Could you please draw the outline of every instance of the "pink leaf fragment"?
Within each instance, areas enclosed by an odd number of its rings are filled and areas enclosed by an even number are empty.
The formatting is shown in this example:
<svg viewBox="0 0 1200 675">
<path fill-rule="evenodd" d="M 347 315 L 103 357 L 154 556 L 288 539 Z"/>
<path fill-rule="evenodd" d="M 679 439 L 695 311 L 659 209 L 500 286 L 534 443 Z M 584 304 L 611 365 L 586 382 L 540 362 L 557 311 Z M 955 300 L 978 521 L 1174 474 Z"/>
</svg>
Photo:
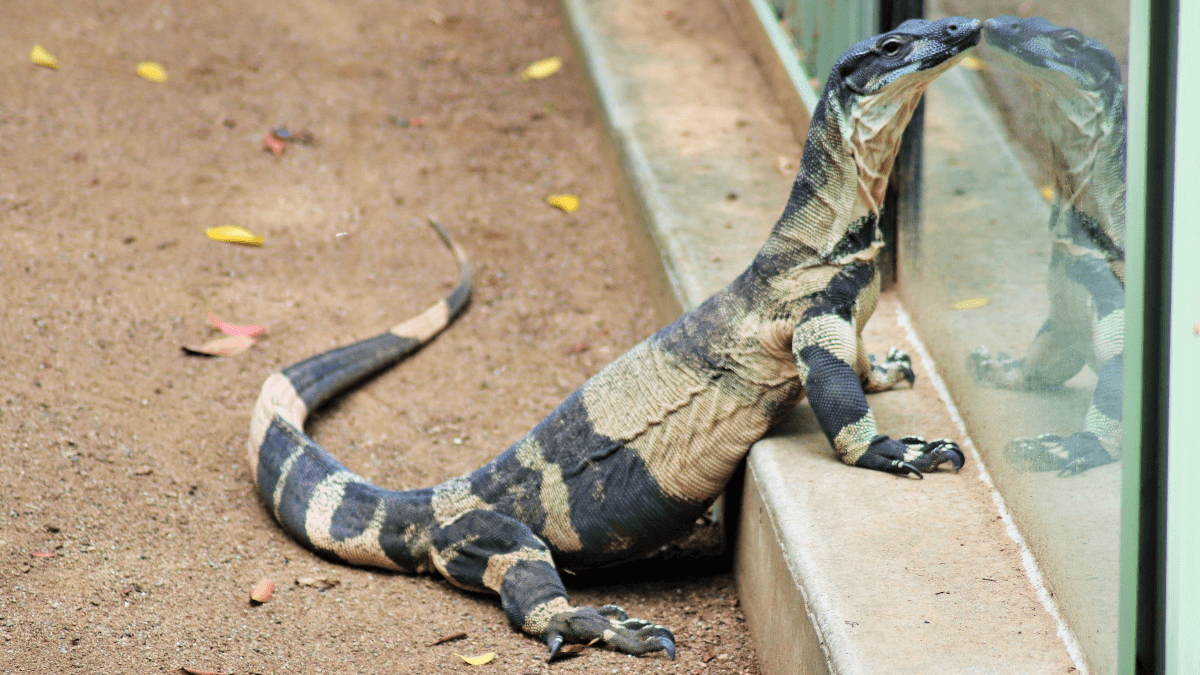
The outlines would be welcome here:
<svg viewBox="0 0 1200 675">
<path fill-rule="evenodd" d="M 263 326 L 256 324 L 245 326 L 240 326 L 228 323 L 219 319 L 210 311 L 207 314 L 208 319 L 212 325 L 220 331 L 228 335 L 235 336 L 257 337 L 265 334 L 265 329 Z"/>
<path fill-rule="evenodd" d="M 286 149 L 286 142 L 277 137 L 274 133 L 268 133 L 264 139 L 264 149 L 269 150 L 276 158 L 280 158 Z"/>
<path fill-rule="evenodd" d="M 275 587 L 274 581 L 268 578 L 263 578 L 254 586 L 250 593 L 252 604 L 262 604 L 268 602 L 274 593 Z"/>
<path fill-rule="evenodd" d="M 253 338 L 243 335 L 232 335 L 215 339 L 198 346 L 187 345 L 181 346 L 184 351 L 190 354 L 206 356 L 231 356 L 239 354 L 250 348 L 255 342 Z"/>
</svg>

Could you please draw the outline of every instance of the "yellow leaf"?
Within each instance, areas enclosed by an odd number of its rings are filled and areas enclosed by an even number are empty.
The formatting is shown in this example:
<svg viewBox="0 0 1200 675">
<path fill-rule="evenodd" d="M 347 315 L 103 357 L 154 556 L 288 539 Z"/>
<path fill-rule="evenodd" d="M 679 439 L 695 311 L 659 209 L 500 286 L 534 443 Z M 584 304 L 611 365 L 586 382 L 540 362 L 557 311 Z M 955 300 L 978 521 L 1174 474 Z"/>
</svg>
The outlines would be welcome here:
<svg viewBox="0 0 1200 675">
<path fill-rule="evenodd" d="M 562 61 L 560 57 L 554 56 L 535 62 L 526 68 L 522 73 L 522 80 L 541 79 L 550 76 L 557 72 L 562 66 Z"/>
<path fill-rule="evenodd" d="M 54 69 L 58 69 L 58 60 L 40 45 L 35 45 L 31 52 L 31 59 L 34 64 Z"/>
<path fill-rule="evenodd" d="M 141 77 L 151 82 L 160 83 L 166 82 L 168 78 L 165 68 L 158 63 L 150 62 L 142 62 L 136 66 L 136 73 Z"/>
<path fill-rule="evenodd" d="M 483 665 L 493 660 L 496 655 L 493 651 L 476 656 L 465 656 L 455 653 L 455 656 L 457 656 L 470 665 Z"/>
<path fill-rule="evenodd" d="M 578 209 L 580 205 L 580 200 L 577 196 L 568 194 L 561 194 L 559 195 L 551 195 L 546 198 L 546 201 L 549 205 L 554 206 L 568 213 L 572 213 Z"/>
<path fill-rule="evenodd" d="M 958 310 L 973 309 L 983 307 L 990 303 L 990 298 L 982 297 L 977 297 L 963 300 L 953 303 L 952 308 Z"/>
<path fill-rule="evenodd" d="M 216 227 L 205 229 L 205 234 L 210 238 L 218 241 L 259 246 L 264 242 L 263 236 L 256 236 L 248 230 L 239 226 L 231 225 L 224 225 Z"/>
<path fill-rule="evenodd" d="M 1054 198 L 1054 191 L 1051 186 L 1047 186 L 1042 188 L 1040 192 L 1041 196 L 1048 202 L 1052 202 Z"/>
<path fill-rule="evenodd" d="M 961 66 L 969 70 L 978 72 L 985 69 L 985 64 L 973 55 L 967 55 L 960 63 Z"/>
</svg>

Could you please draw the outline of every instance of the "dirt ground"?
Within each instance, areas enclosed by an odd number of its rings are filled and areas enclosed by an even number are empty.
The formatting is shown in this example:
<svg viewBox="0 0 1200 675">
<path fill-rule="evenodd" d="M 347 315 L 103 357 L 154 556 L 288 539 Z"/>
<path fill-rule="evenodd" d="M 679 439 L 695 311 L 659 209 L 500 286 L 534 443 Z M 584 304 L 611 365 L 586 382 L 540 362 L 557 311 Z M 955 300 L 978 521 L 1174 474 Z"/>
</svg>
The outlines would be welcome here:
<svg viewBox="0 0 1200 675">
<path fill-rule="evenodd" d="M 427 486 L 476 467 L 517 439 L 585 379 L 659 326 L 654 282 L 644 271 L 605 151 L 604 131 L 554 0 L 335 1 L 166 3 L 161 0 L 9 1 L 0 44 L 0 307 L 0 673 L 157 673 L 185 667 L 226 673 L 585 672 L 758 673 L 731 577 L 707 563 L 676 562 L 668 574 L 637 568 L 577 581 L 576 603 L 619 602 L 633 615 L 671 626 L 679 639 L 679 659 L 635 658 L 595 649 L 547 666 L 544 646 L 510 628 L 495 597 L 469 595 L 438 579 L 343 567 L 319 559 L 286 537 L 257 497 L 244 457 L 249 412 L 267 374 L 328 347 L 375 334 L 443 296 L 456 277 L 452 260 L 423 221 L 433 215 L 454 234 L 476 263 L 476 296 L 468 312 L 428 348 L 312 417 L 307 430 L 354 470 L 388 489 Z M 179 347 L 212 337 L 205 310 L 233 323 L 263 323 L 267 336 L 243 355 L 213 359 L 185 356 Z M 290 145 L 280 159 L 263 150 L 264 135 L 278 124 L 312 133 L 314 145 Z M 221 224 L 238 224 L 266 237 L 261 249 L 210 241 L 202 230 Z M 521 81 L 521 68 L 551 54 L 564 57 L 563 71 L 545 80 Z M 162 63 L 170 79 L 158 85 L 138 78 L 133 67 L 144 59 Z M 583 207 L 569 215 L 544 204 L 548 193 L 578 193 Z M 263 576 L 279 586 L 271 602 L 251 608 L 248 591 Z M 32 65 L 28 55 L 38 43 L 60 59 L 58 71 Z M 491 664 L 470 667 L 453 655 L 496 652 Z M 341 582 L 324 591 L 295 583 L 308 576 Z M 466 639 L 436 646 L 429 643 L 459 631 Z"/>
</svg>

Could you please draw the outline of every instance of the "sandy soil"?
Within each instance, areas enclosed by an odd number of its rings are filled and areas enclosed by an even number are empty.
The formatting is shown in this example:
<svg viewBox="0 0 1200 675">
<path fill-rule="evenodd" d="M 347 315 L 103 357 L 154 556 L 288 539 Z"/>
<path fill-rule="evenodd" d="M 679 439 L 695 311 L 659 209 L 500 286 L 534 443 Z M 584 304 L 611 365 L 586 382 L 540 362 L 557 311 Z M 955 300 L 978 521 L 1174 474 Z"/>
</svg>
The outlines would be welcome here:
<svg viewBox="0 0 1200 675">
<path fill-rule="evenodd" d="M 47 3 L 8 1 L 0 44 L 0 308 L 0 673 L 155 673 L 186 667 L 227 673 L 358 672 L 758 672 L 731 580 L 713 561 L 637 567 L 575 580 L 577 603 L 620 602 L 634 615 L 670 625 L 679 637 L 679 659 L 633 658 L 595 649 L 547 667 L 542 645 L 510 629 L 495 598 L 465 594 L 439 579 L 353 569 L 322 561 L 287 538 L 258 499 L 243 457 L 249 411 L 268 373 L 328 347 L 375 334 L 445 294 L 455 278 L 454 264 L 423 221 L 432 214 L 454 233 L 476 263 L 477 293 L 468 314 L 425 350 L 314 416 L 308 429 L 355 471 L 391 489 L 429 485 L 475 467 L 510 444 L 591 374 L 659 326 L 653 282 L 643 271 L 604 148 L 604 133 L 554 0 L 171 3 L 154 0 Z M 179 346 L 212 337 L 205 310 L 232 322 L 265 324 L 268 335 L 244 355 L 214 359 L 184 356 Z M 291 145 L 279 160 L 261 148 L 265 132 L 279 124 L 312 132 L 315 145 Z M 266 237 L 261 249 L 209 241 L 204 227 L 240 224 Z M 535 59 L 558 54 L 566 66 L 551 79 L 523 82 L 515 74 Z M 171 79 L 155 85 L 132 74 L 140 60 L 160 61 Z M 583 208 L 567 215 L 542 202 L 557 191 L 581 195 Z M 279 587 L 270 603 L 251 608 L 248 591 L 262 576 Z M 28 62 L 34 43 L 61 59 L 57 72 Z M 486 666 L 467 666 L 453 654 L 497 653 Z M 327 591 L 295 584 L 308 576 L 341 582 Z M 430 647 L 434 639 L 462 631 L 465 640 Z"/>
</svg>

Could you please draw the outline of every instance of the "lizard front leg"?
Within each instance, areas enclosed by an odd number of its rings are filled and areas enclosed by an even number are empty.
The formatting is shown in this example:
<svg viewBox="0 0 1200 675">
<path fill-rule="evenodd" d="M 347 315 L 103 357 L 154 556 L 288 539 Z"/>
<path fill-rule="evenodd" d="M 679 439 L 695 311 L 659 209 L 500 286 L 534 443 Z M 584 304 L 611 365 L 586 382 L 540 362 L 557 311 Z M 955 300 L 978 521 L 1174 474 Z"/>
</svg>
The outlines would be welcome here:
<svg viewBox="0 0 1200 675">
<path fill-rule="evenodd" d="M 549 649 L 549 661 L 565 643 L 588 643 L 598 640 L 619 651 L 635 655 L 665 650 L 673 660 L 675 656 L 675 638 L 669 629 L 646 621 L 631 618 L 617 605 L 606 605 L 599 608 L 571 606 L 547 545 L 522 522 L 497 512 L 472 509 L 436 529 L 432 537 L 432 558 L 435 568 L 453 584 L 471 590 L 489 590 L 500 594 L 503 609 L 513 625 L 543 641 Z"/>
<path fill-rule="evenodd" d="M 805 390 L 819 424 L 840 458 L 849 465 L 917 477 L 949 461 L 956 471 L 964 465 L 965 456 L 955 443 L 944 439 L 928 442 L 915 436 L 895 440 L 878 433 L 875 421 L 865 398 L 862 383 L 851 365 L 858 359 L 858 335 L 851 321 L 852 312 L 831 307 L 826 312 L 806 314 L 794 330 L 792 346 L 794 358 Z"/>
</svg>

